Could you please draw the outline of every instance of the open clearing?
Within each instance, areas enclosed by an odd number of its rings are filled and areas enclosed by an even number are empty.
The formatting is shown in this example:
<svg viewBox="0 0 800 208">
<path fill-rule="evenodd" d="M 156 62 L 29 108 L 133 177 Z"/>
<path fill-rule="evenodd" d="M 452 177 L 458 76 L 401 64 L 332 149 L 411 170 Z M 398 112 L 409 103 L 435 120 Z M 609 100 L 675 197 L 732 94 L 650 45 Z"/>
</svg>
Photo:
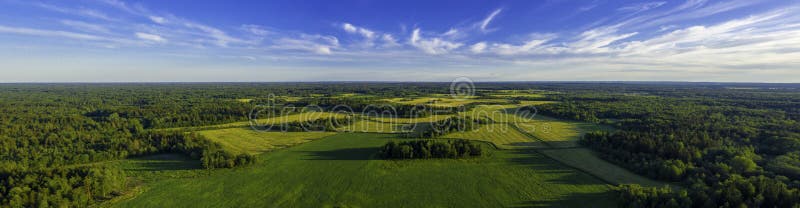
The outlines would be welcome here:
<svg viewBox="0 0 800 208">
<path fill-rule="evenodd" d="M 148 189 L 136 197 L 114 205 L 121 207 L 343 207 L 483 207 L 585 207 L 588 203 L 594 207 L 615 207 L 612 194 L 604 182 L 582 172 L 560 164 L 536 152 L 511 150 L 493 151 L 484 157 L 469 159 L 441 159 L 400 161 L 375 159 L 374 155 L 382 144 L 396 138 L 388 134 L 359 134 L 343 133 L 338 135 L 261 155 L 260 162 L 252 167 L 224 170 L 219 170 L 207 177 L 168 179 L 151 184 Z"/>
</svg>

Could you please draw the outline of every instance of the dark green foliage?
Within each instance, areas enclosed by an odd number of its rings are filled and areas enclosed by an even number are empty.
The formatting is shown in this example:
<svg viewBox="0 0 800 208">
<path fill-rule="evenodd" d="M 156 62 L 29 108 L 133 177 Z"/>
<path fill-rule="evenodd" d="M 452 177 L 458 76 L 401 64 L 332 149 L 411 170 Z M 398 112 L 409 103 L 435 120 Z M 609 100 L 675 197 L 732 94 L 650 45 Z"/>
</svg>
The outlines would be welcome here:
<svg viewBox="0 0 800 208">
<path fill-rule="evenodd" d="M 20 171 L 8 173 L 0 173 L 0 205 L 12 207 L 85 207 L 99 200 L 108 199 L 118 194 L 125 186 L 126 178 L 124 172 L 115 168 L 87 166 L 87 167 L 45 169 L 33 171 Z"/>
<path fill-rule="evenodd" d="M 615 126 L 618 130 L 614 132 L 589 132 L 581 139 L 581 143 L 599 152 L 602 157 L 621 166 L 649 177 L 669 181 L 681 182 L 691 187 L 688 191 L 694 207 L 740 207 L 788 207 L 800 205 L 797 195 L 800 184 L 800 162 L 796 153 L 800 147 L 800 125 L 795 114 L 800 107 L 799 94 L 783 92 L 743 91 L 736 93 L 726 90 L 685 89 L 676 91 L 642 90 L 641 94 L 662 94 L 662 96 L 629 95 L 603 92 L 564 94 L 552 97 L 564 101 L 559 103 L 537 106 L 539 113 L 571 119 L 604 123 Z M 666 190 L 643 190 L 626 187 L 623 201 L 631 201 L 633 207 L 674 207 L 673 199 L 680 201 L 685 198 L 682 193 L 673 193 Z"/>
<path fill-rule="evenodd" d="M 456 140 L 426 140 L 404 141 L 397 143 L 393 141 L 389 142 L 381 148 L 379 155 L 385 159 L 418 159 L 441 158 L 460 158 L 480 156 L 484 153 L 481 147 L 478 143 L 467 140 L 458 139 Z"/>
</svg>

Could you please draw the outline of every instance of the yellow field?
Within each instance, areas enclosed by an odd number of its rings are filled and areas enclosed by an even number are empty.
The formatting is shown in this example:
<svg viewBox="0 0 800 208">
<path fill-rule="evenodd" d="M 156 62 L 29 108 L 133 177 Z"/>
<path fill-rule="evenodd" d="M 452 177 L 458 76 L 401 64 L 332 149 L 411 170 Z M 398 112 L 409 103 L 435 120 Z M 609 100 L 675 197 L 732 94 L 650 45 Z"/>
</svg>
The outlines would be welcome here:
<svg viewBox="0 0 800 208">
<path fill-rule="evenodd" d="M 508 149 L 526 147 L 536 147 L 538 142 L 532 139 L 506 124 L 490 124 L 482 126 L 478 129 L 469 131 L 449 133 L 442 138 L 457 138 L 492 142 L 500 148 Z"/>
<path fill-rule="evenodd" d="M 305 112 L 303 113 L 293 114 L 284 116 L 268 118 L 264 119 L 258 119 L 257 122 L 259 124 L 276 124 L 294 122 L 308 121 L 322 119 L 337 118 L 343 118 L 347 115 L 337 113 L 325 112 Z"/>
<path fill-rule="evenodd" d="M 239 102 L 248 103 L 250 102 L 254 99 L 248 99 L 245 98 L 241 99 L 237 99 L 235 100 Z"/>
<path fill-rule="evenodd" d="M 408 125 L 412 125 L 410 124 L 391 123 L 385 122 L 381 122 L 369 120 L 359 120 L 350 125 L 338 128 L 337 131 L 350 132 L 361 132 L 384 133 L 398 133 L 403 132 L 403 126 Z"/>
<path fill-rule="evenodd" d="M 453 116 L 451 115 L 431 115 L 431 116 L 419 118 L 400 118 L 378 117 L 369 117 L 370 120 L 372 120 L 389 123 L 414 124 L 413 123 L 433 122 L 445 119 Z"/>
<path fill-rule="evenodd" d="M 432 106 L 441 107 L 455 107 L 465 105 L 472 103 L 481 102 L 509 102 L 505 99 L 455 99 L 450 97 L 446 97 L 427 97 L 410 99 L 404 98 L 400 98 L 384 99 L 384 100 L 396 103 L 413 105 L 424 104 Z"/>
<path fill-rule="evenodd" d="M 336 134 L 335 132 L 263 132 L 257 131 L 247 128 L 227 128 L 229 129 L 206 130 L 197 132 L 215 142 L 219 143 L 226 149 L 237 154 L 242 153 L 257 154 L 280 148 L 291 146 Z"/>
</svg>

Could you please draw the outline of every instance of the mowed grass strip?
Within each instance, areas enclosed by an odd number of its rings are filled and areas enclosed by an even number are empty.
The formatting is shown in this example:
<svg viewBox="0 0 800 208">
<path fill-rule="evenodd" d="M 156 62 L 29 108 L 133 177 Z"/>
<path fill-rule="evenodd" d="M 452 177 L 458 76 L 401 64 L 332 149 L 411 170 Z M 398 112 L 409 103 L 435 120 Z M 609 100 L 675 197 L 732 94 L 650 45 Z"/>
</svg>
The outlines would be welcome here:
<svg viewBox="0 0 800 208">
<path fill-rule="evenodd" d="M 230 128 L 226 129 L 222 129 L 198 131 L 198 133 L 215 142 L 219 143 L 227 150 L 237 153 L 257 154 L 267 152 L 279 148 L 291 146 L 311 141 L 335 134 L 335 132 L 272 132 L 256 131 L 249 128 Z"/>
<path fill-rule="evenodd" d="M 388 141 L 401 139 L 389 134 L 365 134 L 343 133 L 334 136 L 261 155 L 257 164 L 244 168 L 216 170 L 212 176 L 183 179 L 168 179 L 151 184 L 147 190 L 133 198 L 114 205 L 121 207 L 587 207 L 615 207 L 614 196 L 608 185 L 602 181 L 575 169 L 560 164 L 536 152 L 520 150 L 504 150 L 494 151 L 486 145 L 488 153 L 484 157 L 465 159 L 396 160 L 383 160 L 375 157 L 379 148 Z"/>
<path fill-rule="evenodd" d="M 652 180 L 634 173 L 623 168 L 615 165 L 598 157 L 592 150 L 585 148 L 567 148 L 565 149 L 555 149 L 541 150 L 540 152 L 558 161 L 568 165 L 588 172 L 612 184 L 639 184 L 644 186 L 657 187 L 662 187 L 668 184 L 666 183 Z"/>
</svg>

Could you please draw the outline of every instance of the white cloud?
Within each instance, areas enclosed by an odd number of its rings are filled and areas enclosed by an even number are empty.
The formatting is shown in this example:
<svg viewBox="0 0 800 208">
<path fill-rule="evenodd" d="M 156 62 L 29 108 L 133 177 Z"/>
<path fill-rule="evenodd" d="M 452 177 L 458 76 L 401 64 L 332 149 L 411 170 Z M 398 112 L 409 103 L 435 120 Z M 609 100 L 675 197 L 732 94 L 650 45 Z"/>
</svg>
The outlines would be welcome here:
<svg viewBox="0 0 800 208">
<path fill-rule="evenodd" d="M 156 16 L 149 16 L 149 19 L 154 22 L 160 24 L 166 24 L 168 22 L 164 17 Z"/>
<path fill-rule="evenodd" d="M 374 38 L 376 33 L 374 31 L 367 29 L 363 27 L 358 27 L 353 25 L 349 23 L 344 23 L 343 25 L 342 23 L 342 28 L 348 33 L 355 34 L 359 34 L 365 38 L 368 39 L 372 39 Z"/>
<path fill-rule="evenodd" d="M 219 29 L 205 25 L 188 21 L 184 21 L 182 25 L 188 28 L 195 29 L 199 30 L 203 32 L 205 36 L 209 37 L 214 39 L 213 43 L 218 46 L 223 47 L 227 47 L 229 43 L 247 43 L 244 40 L 230 36 L 225 32 Z"/>
<path fill-rule="evenodd" d="M 247 24 L 245 25 L 240 26 L 240 30 L 241 29 L 252 34 L 260 36 L 264 36 L 274 33 L 263 27 L 258 25 Z"/>
<path fill-rule="evenodd" d="M 94 10 L 86 8 L 80 8 L 76 9 L 58 6 L 50 4 L 40 3 L 42 2 L 39 2 L 32 4 L 38 7 L 51 11 L 72 15 L 85 17 L 104 20 L 109 21 L 113 21 L 115 20 L 104 13 Z"/>
<path fill-rule="evenodd" d="M 136 31 L 135 36 L 138 38 L 144 40 L 155 42 L 163 43 L 167 42 L 167 40 L 158 35 L 145 33 L 137 32 Z"/>
<path fill-rule="evenodd" d="M 27 28 L 0 26 L 0 33 L 4 33 L 24 35 L 42 36 L 51 37 L 61 37 L 73 39 L 88 40 L 108 40 L 102 37 L 93 35 L 78 33 L 64 31 L 46 30 Z"/>
<path fill-rule="evenodd" d="M 431 54 L 445 54 L 449 52 L 462 46 L 464 43 L 453 42 L 441 39 L 442 38 L 428 38 L 428 39 L 421 37 L 420 31 L 419 27 L 412 32 L 412 34 L 409 43 L 413 46 L 421 50 L 426 53 Z"/>
<path fill-rule="evenodd" d="M 478 42 L 480 43 L 476 43 L 471 46 L 470 49 L 471 52 L 476 54 L 484 52 L 484 51 L 487 47 L 487 43 L 485 42 Z"/>
<path fill-rule="evenodd" d="M 342 26 L 345 31 L 349 33 L 355 33 L 359 30 L 356 27 L 349 23 L 344 23 Z"/>
<path fill-rule="evenodd" d="M 271 48 L 283 50 L 297 50 L 311 52 L 318 54 L 328 55 L 333 53 L 332 49 L 339 48 L 339 43 L 337 38 L 332 36 L 316 35 L 301 34 L 298 38 L 289 38 L 289 37 L 278 39 Z"/>
<path fill-rule="evenodd" d="M 392 47 L 400 46 L 400 45 L 394 37 L 390 34 L 383 34 L 382 37 L 383 43 L 384 41 L 383 47 L 389 48 Z"/>
<path fill-rule="evenodd" d="M 60 22 L 63 24 L 83 31 L 90 32 L 110 33 L 109 29 L 103 26 L 80 21 L 68 20 L 61 20 Z"/>
<path fill-rule="evenodd" d="M 617 34 L 618 29 L 614 27 L 602 27 L 583 32 L 579 37 L 580 39 L 576 41 L 569 43 L 568 46 L 572 52 L 577 53 L 600 53 L 607 52 L 610 50 L 608 46 L 617 41 L 625 39 L 633 36 L 639 33 L 635 32 L 621 34 Z"/>
<path fill-rule="evenodd" d="M 652 2 L 638 3 L 618 8 L 619 11 L 632 12 L 642 12 L 660 7 L 668 2 L 659 1 L 657 2 Z"/>
<path fill-rule="evenodd" d="M 487 28 L 489 24 L 495 17 L 497 15 L 503 10 L 501 9 L 497 9 L 494 11 L 482 21 L 481 22 L 480 27 L 479 27 L 481 31 L 486 32 L 490 31 Z"/>
</svg>

